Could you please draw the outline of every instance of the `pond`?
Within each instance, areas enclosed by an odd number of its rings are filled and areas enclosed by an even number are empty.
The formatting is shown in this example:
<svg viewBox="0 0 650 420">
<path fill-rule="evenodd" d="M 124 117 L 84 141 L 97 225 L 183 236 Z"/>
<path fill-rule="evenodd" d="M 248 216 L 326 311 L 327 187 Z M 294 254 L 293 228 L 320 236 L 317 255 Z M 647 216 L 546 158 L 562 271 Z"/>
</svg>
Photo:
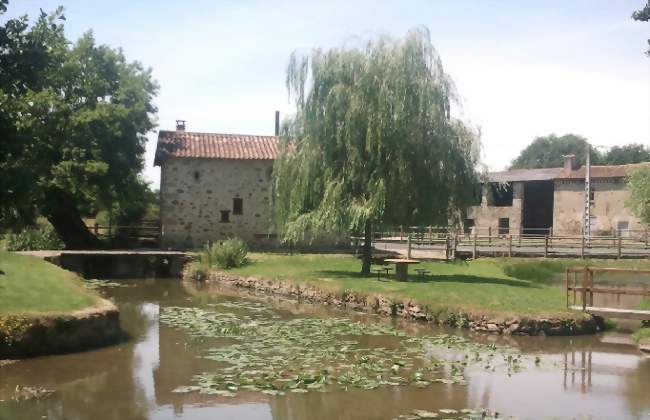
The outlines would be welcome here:
<svg viewBox="0 0 650 420">
<path fill-rule="evenodd" d="M 120 306 L 122 325 L 130 337 L 119 345 L 78 354 L 43 357 L 0 366 L 0 419 L 351 419 L 480 418 L 498 413 L 499 417 L 636 419 L 650 417 L 650 359 L 642 356 L 627 335 L 613 332 L 594 336 L 572 337 L 500 337 L 434 328 L 419 324 L 226 290 L 201 290 L 174 280 L 139 280 L 104 283 L 100 290 Z M 25 390 L 53 391 L 38 398 L 29 398 Z"/>
</svg>

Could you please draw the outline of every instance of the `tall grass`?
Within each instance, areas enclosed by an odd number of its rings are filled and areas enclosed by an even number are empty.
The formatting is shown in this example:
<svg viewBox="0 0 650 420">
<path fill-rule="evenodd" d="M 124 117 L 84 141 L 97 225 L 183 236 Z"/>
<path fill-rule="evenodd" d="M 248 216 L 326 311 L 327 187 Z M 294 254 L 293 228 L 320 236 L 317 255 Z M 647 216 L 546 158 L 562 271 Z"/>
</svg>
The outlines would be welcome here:
<svg viewBox="0 0 650 420">
<path fill-rule="evenodd" d="M 204 248 L 199 254 L 198 260 L 193 263 L 190 267 L 189 277 L 198 280 L 202 280 L 206 279 L 211 269 L 215 268 L 226 269 L 240 267 L 247 263 L 247 258 L 248 248 L 245 242 L 236 238 L 212 244 L 206 244 Z"/>
</svg>

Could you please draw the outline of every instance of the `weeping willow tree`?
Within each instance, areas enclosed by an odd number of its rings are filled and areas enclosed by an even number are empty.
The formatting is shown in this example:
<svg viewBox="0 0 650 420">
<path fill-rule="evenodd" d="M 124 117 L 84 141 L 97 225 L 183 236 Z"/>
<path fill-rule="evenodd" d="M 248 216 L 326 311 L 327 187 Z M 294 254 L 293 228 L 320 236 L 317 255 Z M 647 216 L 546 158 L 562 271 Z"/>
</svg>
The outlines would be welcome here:
<svg viewBox="0 0 650 420">
<path fill-rule="evenodd" d="M 475 170 L 479 149 L 478 133 L 450 115 L 450 106 L 457 101 L 452 81 L 443 70 L 443 65 L 425 28 L 409 31 L 405 39 L 397 40 L 384 37 L 370 41 L 362 48 L 341 47 L 325 51 L 317 49 L 307 54 L 293 53 L 289 61 L 286 80 L 290 98 L 296 104 L 296 115 L 284 123 L 279 156 L 274 165 L 273 200 L 276 225 L 285 243 L 293 243 L 315 237 L 324 232 L 362 233 L 365 239 L 362 273 L 369 273 L 371 260 L 371 237 L 373 224 L 411 225 L 420 224 L 446 224 L 452 215 L 472 200 L 476 176 Z"/>
</svg>

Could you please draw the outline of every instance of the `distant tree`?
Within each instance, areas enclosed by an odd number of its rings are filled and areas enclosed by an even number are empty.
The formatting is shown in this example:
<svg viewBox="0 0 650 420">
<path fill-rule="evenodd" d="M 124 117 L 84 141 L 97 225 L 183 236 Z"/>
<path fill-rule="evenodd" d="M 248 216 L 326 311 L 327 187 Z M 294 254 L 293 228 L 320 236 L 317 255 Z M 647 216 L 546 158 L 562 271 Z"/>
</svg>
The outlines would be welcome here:
<svg viewBox="0 0 650 420">
<path fill-rule="evenodd" d="M 563 155 L 576 154 L 576 160 L 579 165 L 584 165 L 586 160 L 586 152 L 588 144 L 587 139 L 581 136 L 573 134 L 567 134 L 559 137 L 554 134 L 536 138 L 531 144 L 527 146 L 511 164 L 511 169 L 525 169 L 540 168 L 559 167 L 563 165 Z M 589 146 L 591 161 L 592 164 L 598 164 L 602 162 L 602 157 L 595 148 Z"/>
<path fill-rule="evenodd" d="M 613 146 L 604 157 L 604 163 L 607 165 L 617 165 L 637 163 L 650 161 L 650 148 L 644 145 L 636 143 L 631 143 L 621 146 Z"/>
<path fill-rule="evenodd" d="M 635 20 L 643 22 L 647 22 L 650 21 L 650 0 L 647 0 L 647 2 L 643 9 L 638 10 L 634 12 L 633 11 L 632 18 Z M 646 55 L 650 56 L 650 48 L 646 51 Z M 648 43 L 650 46 L 650 39 L 648 39 Z"/>
<path fill-rule="evenodd" d="M 630 191 L 630 197 L 627 204 L 628 206 L 633 212 L 645 224 L 650 225 L 650 168 L 640 168 L 632 171 L 628 180 L 628 187 Z"/>
<path fill-rule="evenodd" d="M 96 44 L 91 33 L 86 33 L 73 45 L 65 38 L 63 23 L 63 12 L 61 8 L 49 15 L 42 13 L 31 26 L 26 17 L 7 20 L 0 28 L 0 174 L 0 224 L 13 228 L 33 222 L 36 215 L 43 215 L 49 220 L 68 248 L 93 247 L 98 241 L 88 230 L 80 217 L 102 208 L 110 208 L 117 203 L 131 203 L 142 188 L 139 173 L 143 166 L 145 135 L 154 125 L 152 117 L 156 110 L 151 101 L 158 88 L 151 78 L 151 73 L 136 62 L 127 62 L 121 51 Z"/>
<path fill-rule="evenodd" d="M 451 213 L 469 203 L 477 180 L 474 169 L 478 155 L 478 135 L 461 122 L 450 117 L 450 103 L 454 100 L 453 85 L 430 41 L 427 29 L 412 30 L 402 41 L 383 38 L 370 41 L 364 49 L 344 47 L 327 51 L 315 50 L 307 55 L 292 54 L 288 67 L 287 84 L 290 96 L 296 99 L 297 113 L 283 128 L 284 139 L 274 167 L 274 209 L 278 226 L 286 242 L 295 242 L 320 232 L 360 232 L 365 238 L 362 273 L 370 270 L 372 225 L 380 223 L 397 225 L 446 223 Z"/>
</svg>

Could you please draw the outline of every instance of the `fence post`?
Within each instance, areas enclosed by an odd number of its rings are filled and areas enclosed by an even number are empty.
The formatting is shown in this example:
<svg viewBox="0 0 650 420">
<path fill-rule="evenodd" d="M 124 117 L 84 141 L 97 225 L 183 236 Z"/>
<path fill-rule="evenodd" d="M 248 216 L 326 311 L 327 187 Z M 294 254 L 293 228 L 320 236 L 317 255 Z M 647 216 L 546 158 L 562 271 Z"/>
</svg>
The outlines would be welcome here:
<svg viewBox="0 0 650 420">
<path fill-rule="evenodd" d="M 433 237 L 432 226 L 430 225 L 428 226 L 429 236 L 429 240 L 430 244 L 433 244 Z"/>
<path fill-rule="evenodd" d="M 512 257 L 512 237 L 511 233 L 508 237 L 508 253 L 509 257 Z"/>
<path fill-rule="evenodd" d="M 645 248 L 648 248 L 648 231 L 649 230 L 645 229 Z"/>
<path fill-rule="evenodd" d="M 475 232 L 473 240 L 473 259 L 477 259 L 478 254 L 477 253 L 477 235 Z"/>
<path fill-rule="evenodd" d="M 403 239 L 404 234 L 403 230 L 403 226 L 400 225 L 400 243 Z"/>
<path fill-rule="evenodd" d="M 448 260 L 450 255 L 450 240 L 449 236 L 446 236 L 445 239 L 445 259 Z"/>
<path fill-rule="evenodd" d="M 411 259 L 411 236 L 410 232 L 407 236 L 407 258 L 410 259 Z"/>
<path fill-rule="evenodd" d="M 588 269 L 589 275 L 589 282 L 590 286 L 589 297 L 589 303 L 592 308 L 594 305 L 593 301 L 594 293 L 593 288 L 594 290 L 594 272 Z"/>
<path fill-rule="evenodd" d="M 548 235 L 545 235 L 544 250 L 544 256 L 545 258 L 548 257 L 548 245 L 549 239 Z"/>
<path fill-rule="evenodd" d="M 565 283 L 565 290 L 566 306 L 568 309 L 569 305 L 569 267 L 565 268 L 565 273 L 564 277 Z"/>
<path fill-rule="evenodd" d="M 583 234 L 581 237 L 581 259 L 584 259 L 585 257 L 585 239 Z"/>
<path fill-rule="evenodd" d="M 587 288 L 588 282 L 587 284 L 588 273 L 588 269 L 586 266 L 583 270 L 582 293 L 582 303 L 583 311 L 586 311 Z"/>
<path fill-rule="evenodd" d="M 518 244 L 521 248 L 522 233 L 523 231 L 521 226 L 520 224 L 519 229 Z"/>
<path fill-rule="evenodd" d="M 95 220 L 93 228 L 94 232 L 94 235 L 97 236 L 98 236 L 99 229 L 98 229 L 99 227 L 97 222 Z"/>
<path fill-rule="evenodd" d="M 617 258 L 620 259 L 621 259 L 622 253 L 622 248 L 621 250 L 622 244 L 622 239 L 620 235 L 619 235 L 618 239 L 617 250 Z"/>
<path fill-rule="evenodd" d="M 491 244 L 491 234 L 492 230 L 490 225 L 488 228 L 488 243 Z"/>
</svg>

